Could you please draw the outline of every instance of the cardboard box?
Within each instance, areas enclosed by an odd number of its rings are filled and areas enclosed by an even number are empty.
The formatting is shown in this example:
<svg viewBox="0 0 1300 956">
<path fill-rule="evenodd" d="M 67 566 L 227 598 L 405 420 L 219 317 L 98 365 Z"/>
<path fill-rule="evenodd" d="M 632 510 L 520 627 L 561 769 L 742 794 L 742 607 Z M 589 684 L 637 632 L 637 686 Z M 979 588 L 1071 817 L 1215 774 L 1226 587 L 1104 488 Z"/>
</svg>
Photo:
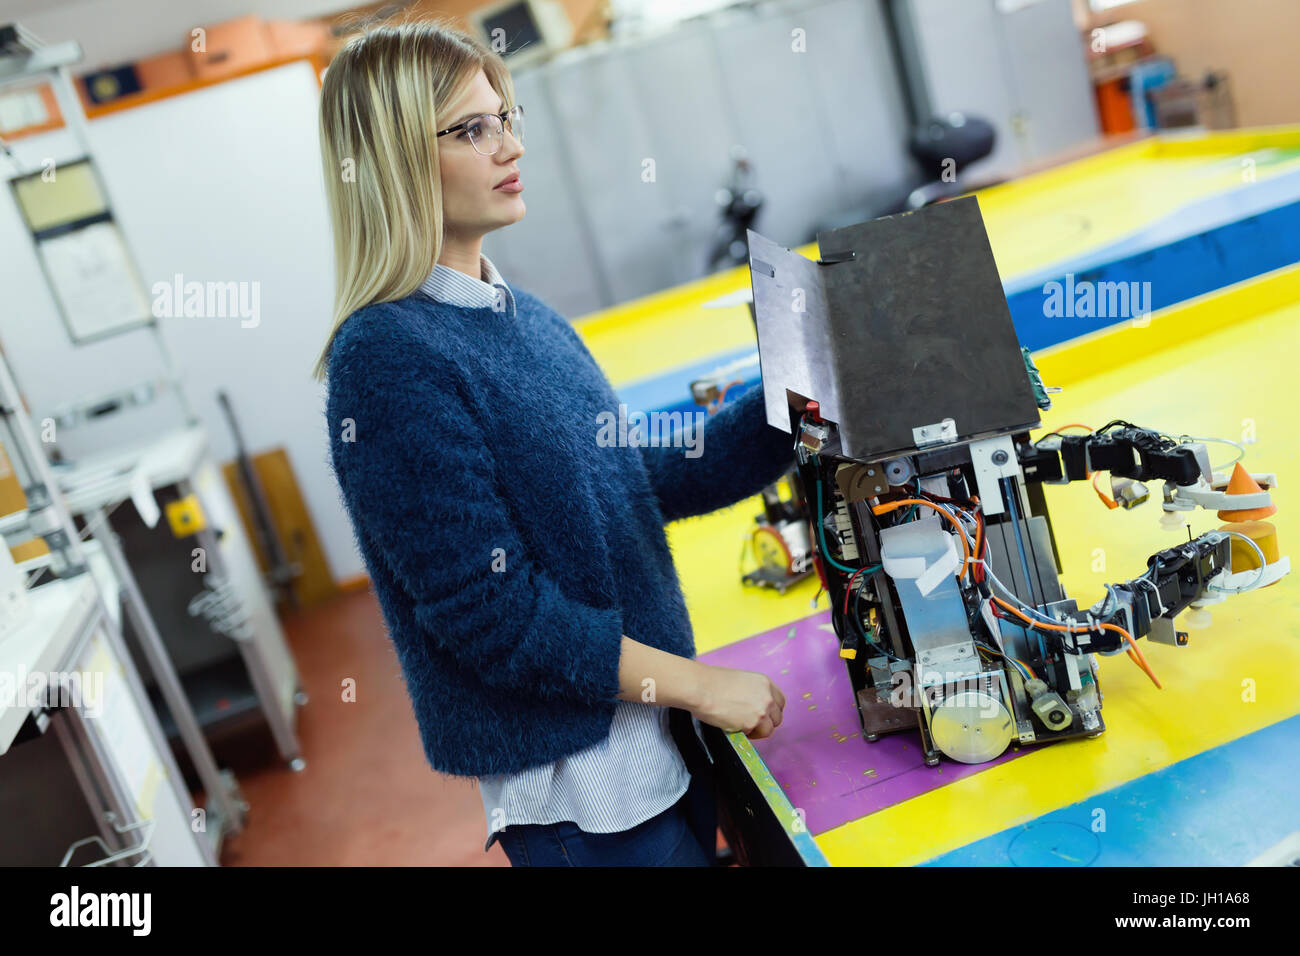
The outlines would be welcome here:
<svg viewBox="0 0 1300 956">
<path fill-rule="evenodd" d="M 143 59 L 136 63 L 136 71 L 139 78 L 142 91 L 148 91 L 184 85 L 194 79 L 193 67 L 188 51 L 178 50 Z"/>
<path fill-rule="evenodd" d="M 19 479 L 3 446 L 0 444 L 0 516 L 7 516 L 25 510 L 27 506 L 27 500 Z"/>
<path fill-rule="evenodd" d="M 324 23 L 316 21 L 293 21 L 273 20 L 267 21 L 266 25 L 274 58 L 284 58 L 308 55 L 326 48 L 331 38 L 330 32 Z"/>
<path fill-rule="evenodd" d="M 249 15 L 205 27 L 205 42 L 203 52 L 194 51 L 196 41 L 192 34 L 186 38 L 185 49 L 196 79 L 218 79 L 230 76 L 255 67 L 274 58 L 270 33 L 261 17 Z"/>
</svg>

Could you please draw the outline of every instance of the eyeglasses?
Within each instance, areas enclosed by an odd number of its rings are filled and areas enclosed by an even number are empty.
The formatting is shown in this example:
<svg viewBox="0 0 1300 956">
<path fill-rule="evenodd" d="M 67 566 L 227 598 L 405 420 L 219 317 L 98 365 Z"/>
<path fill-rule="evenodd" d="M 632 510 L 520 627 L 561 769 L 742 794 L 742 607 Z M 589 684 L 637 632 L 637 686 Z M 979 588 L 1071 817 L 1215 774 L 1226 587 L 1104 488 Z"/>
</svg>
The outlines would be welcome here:
<svg viewBox="0 0 1300 956">
<path fill-rule="evenodd" d="M 507 126 L 516 139 L 522 144 L 524 114 L 522 105 L 518 105 L 500 114 L 483 114 L 471 118 L 460 124 L 437 132 L 438 137 L 463 129 L 471 144 L 478 153 L 489 156 L 499 150 L 503 141 L 503 131 Z"/>
</svg>

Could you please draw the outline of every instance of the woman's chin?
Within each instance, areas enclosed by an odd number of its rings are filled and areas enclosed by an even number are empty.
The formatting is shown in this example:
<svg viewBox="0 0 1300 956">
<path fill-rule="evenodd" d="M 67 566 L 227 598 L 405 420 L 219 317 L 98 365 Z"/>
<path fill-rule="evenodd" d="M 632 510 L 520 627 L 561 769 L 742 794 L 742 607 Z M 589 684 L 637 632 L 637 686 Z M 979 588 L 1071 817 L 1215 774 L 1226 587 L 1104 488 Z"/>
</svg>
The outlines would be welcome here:
<svg viewBox="0 0 1300 956">
<path fill-rule="evenodd" d="M 526 212 L 526 207 L 522 199 L 516 199 L 494 212 L 492 216 L 483 227 L 487 230 L 491 231 L 502 228 L 522 220 Z"/>
</svg>

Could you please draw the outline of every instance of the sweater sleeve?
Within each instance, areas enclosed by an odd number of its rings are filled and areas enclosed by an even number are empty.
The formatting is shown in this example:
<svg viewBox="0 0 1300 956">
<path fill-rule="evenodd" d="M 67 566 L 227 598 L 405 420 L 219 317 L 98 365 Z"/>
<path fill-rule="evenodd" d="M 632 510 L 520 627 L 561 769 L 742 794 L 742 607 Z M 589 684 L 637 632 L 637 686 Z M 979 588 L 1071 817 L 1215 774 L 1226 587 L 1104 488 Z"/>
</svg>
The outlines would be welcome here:
<svg viewBox="0 0 1300 956">
<path fill-rule="evenodd" d="M 762 386 L 752 386 L 707 419 L 697 439 L 701 453 L 695 458 L 685 455 L 687 443 L 667 442 L 641 449 L 660 508 L 666 522 L 707 513 L 736 503 L 754 495 L 776 480 L 794 463 L 793 436 L 767 423 Z"/>
<path fill-rule="evenodd" d="M 552 699 L 617 700 L 623 623 L 619 609 L 589 606 L 567 595 L 557 579 L 535 563 L 525 549 L 499 492 L 506 486 L 471 401 L 429 350 L 392 348 L 348 371 L 347 383 L 331 404 L 331 448 L 348 508 L 410 601 L 422 639 L 473 672 L 488 686 L 504 689 L 528 688 L 528 693 Z M 352 442 L 339 440 L 349 417 L 355 423 Z"/>
</svg>

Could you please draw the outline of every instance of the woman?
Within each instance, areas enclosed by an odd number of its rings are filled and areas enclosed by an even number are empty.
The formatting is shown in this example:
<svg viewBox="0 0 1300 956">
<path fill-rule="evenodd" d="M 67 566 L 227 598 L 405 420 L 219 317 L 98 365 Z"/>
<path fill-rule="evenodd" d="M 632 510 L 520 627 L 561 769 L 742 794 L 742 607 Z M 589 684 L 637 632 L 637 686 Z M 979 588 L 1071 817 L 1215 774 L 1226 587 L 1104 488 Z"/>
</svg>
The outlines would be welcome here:
<svg viewBox="0 0 1300 956">
<path fill-rule="evenodd" d="M 522 114 L 504 61 L 473 39 L 435 20 L 376 28 L 351 40 L 334 58 L 323 79 L 320 129 L 336 264 L 335 325 L 315 370 L 328 380 L 326 411 L 333 469 L 399 660 L 428 761 L 438 772 L 478 778 L 490 832 L 514 865 L 708 865 L 715 857 L 712 774 L 692 719 L 761 739 L 781 724 L 785 696 L 762 674 L 700 664 L 663 525 L 746 499 L 777 478 L 791 461 L 791 438 L 766 424 L 761 389 L 751 389 L 717 413 L 687 445 L 610 439 L 596 424 L 620 413 L 619 399 L 568 321 L 528 292 L 505 282 L 481 250 L 482 236 L 523 218 Z"/>
</svg>

